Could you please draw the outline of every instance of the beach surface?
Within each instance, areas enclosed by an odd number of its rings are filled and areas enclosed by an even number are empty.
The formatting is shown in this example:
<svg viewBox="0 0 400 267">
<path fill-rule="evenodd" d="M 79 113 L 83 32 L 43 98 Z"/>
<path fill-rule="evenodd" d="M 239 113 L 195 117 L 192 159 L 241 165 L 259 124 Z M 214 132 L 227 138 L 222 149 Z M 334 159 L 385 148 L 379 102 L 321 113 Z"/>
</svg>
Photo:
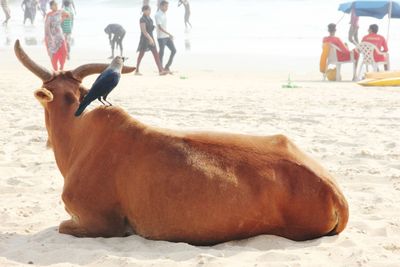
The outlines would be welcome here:
<svg viewBox="0 0 400 267">
<path fill-rule="evenodd" d="M 292 53 L 286 56 L 284 51 L 263 53 L 226 51 L 215 53 L 201 49 L 193 31 L 192 50 L 178 53 L 174 67 L 175 74 L 164 77 L 158 76 L 151 56 L 146 54 L 141 71 L 145 76 L 124 75 L 119 85 L 109 97 L 110 102 L 124 109 L 135 118 L 149 125 L 177 130 L 191 130 L 228 132 L 261 135 L 285 134 L 303 150 L 317 160 L 333 174 L 349 202 L 350 216 L 347 228 L 339 235 L 303 242 L 297 242 L 274 236 L 263 236 L 206 247 L 197 247 L 186 244 L 147 240 L 137 236 L 122 238 L 77 238 L 57 233 L 61 221 L 69 219 L 61 199 L 63 179 L 55 163 L 53 152 L 46 148 L 47 135 L 43 109 L 33 95 L 33 91 L 43 84 L 17 61 L 12 49 L 13 40 L 20 37 L 27 52 L 40 64 L 50 67 L 49 60 L 41 43 L 29 46 L 31 27 L 8 35 L 9 41 L 0 46 L 0 192 L 0 266 L 256 266 L 400 266 L 400 88 L 365 88 L 350 82 L 323 82 L 317 66 L 320 52 L 320 39 L 312 37 L 306 40 L 298 40 L 300 46 L 315 45 L 318 52 Z M 78 43 L 66 68 L 70 69 L 89 62 L 107 62 L 108 47 L 90 49 Z M 127 50 L 130 65 L 135 65 L 134 45 Z M 343 73 L 344 79 L 351 79 L 351 66 L 345 66 Z M 84 84 L 89 88 L 96 76 L 86 78 Z M 289 77 L 296 88 L 283 88 Z M 185 38 L 183 32 L 180 39 L 183 51 Z M 100 103 L 93 103 L 89 109 L 97 107 Z M 319 33 L 324 34 L 324 25 Z"/>
</svg>

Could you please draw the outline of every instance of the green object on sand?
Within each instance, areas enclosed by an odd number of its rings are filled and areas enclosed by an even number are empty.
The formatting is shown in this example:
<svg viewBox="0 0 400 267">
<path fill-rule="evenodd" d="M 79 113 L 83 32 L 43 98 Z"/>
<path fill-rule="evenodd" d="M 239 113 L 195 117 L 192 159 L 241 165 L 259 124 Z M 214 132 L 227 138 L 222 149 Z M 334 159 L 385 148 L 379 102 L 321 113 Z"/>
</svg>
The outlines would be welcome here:
<svg viewBox="0 0 400 267">
<path fill-rule="evenodd" d="M 181 81 L 182 80 L 185 80 L 189 78 L 185 76 L 180 76 Z"/>
<path fill-rule="evenodd" d="M 300 88 L 300 87 L 292 83 L 291 78 L 290 80 L 290 75 L 289 75 L 287 84 L 282 85 L 282 88 Z"/>
</svg>

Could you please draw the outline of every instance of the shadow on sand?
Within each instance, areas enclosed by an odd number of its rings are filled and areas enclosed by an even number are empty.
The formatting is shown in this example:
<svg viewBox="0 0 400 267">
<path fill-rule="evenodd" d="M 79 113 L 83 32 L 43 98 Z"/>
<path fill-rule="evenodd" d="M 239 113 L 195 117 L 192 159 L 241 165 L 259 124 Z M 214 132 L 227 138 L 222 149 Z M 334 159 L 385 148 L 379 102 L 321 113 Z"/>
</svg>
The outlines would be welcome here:
<svg viewBox="0 0 400 267">
<path fill-rule="evenodd" d="M 317 246 L 323 243 L 332 243 L 336 241 L 338 237 L 327 237 L 305 242 L 297 242 L 274 236 L 259 236 L 254 238 L 238 241 L 229 242 L 210 247 L 201 247 L 193 246 L 183 243 L 174 243 L 162 241 L 153 241 L 144 239 L 136 235 L 123 238 L 77 238 L 67 235 L 59 234 L 56 226 L 31 235 L 25 235 L 13 233 L 0 233 L 0 256 L 10 261 L 21 264 L 31 264 L 42 266 L 57 264 L 73 264 L 77 265 L 96 264 L 117 264 L 123 261 L 138 261 L 144 264 L 153 262 L 162 259 L 174 262 L 182 262 L 200 258 L 204 255 L 214 258 L 223 257 L 230 257 L 239 253 L 248 252 L 267 251 L 274 250 L 275 254 L 281 251 L 287 253 L 291 250 L 302 249 Z"/>
</svg>

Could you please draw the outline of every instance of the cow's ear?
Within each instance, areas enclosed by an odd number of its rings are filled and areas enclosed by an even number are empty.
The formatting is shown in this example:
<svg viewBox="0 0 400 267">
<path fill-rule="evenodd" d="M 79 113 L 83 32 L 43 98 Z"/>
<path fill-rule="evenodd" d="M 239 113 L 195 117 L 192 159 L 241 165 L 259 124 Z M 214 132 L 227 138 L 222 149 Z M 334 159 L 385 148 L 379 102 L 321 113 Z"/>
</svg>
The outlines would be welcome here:
<svg viewBox="0 0 400 267">
<path fill-rule="evenodd" d="M 52 92 L 51 92 L 45 88 L 38 88 L 34 93 L 34 95 L 39 102 L 43 104 L 53 101 L 53 97 L 54 99 Z"/>
<path fill-rule="evenodd" d="M 88 89 L 87 89 L 81 85 L 79 88 L 80 95 L 79 100 L 79 102 L 82 102 L 83 98 L 88 94 Z"/>
</svg>

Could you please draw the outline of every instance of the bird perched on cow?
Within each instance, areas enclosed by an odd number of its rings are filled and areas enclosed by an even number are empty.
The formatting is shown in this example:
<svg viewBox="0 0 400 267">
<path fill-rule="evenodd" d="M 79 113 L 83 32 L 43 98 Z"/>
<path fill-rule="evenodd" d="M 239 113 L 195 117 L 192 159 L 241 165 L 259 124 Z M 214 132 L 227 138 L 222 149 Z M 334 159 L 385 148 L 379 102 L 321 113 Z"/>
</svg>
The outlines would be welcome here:
<svg viewBox="0 0 400 267">
<path fill-rule="evenodd" d="M 112 90 L 116 87 L 120 79 L 124 61 L 127 59 L 123 57 L 118 56 L 113 59 L 111 63 L 99 76 L 95 81 L 92 86 L 87 95 L 83 99 L 75 113 L 75 116 L 80 116 L 87 106 L 92 102 L 97 99 L 103 104 L 105 104 L 102 99 L 106 102 L 111 106 L 112 104 L 107 101 L 107 97 Z"/>
</svg>

